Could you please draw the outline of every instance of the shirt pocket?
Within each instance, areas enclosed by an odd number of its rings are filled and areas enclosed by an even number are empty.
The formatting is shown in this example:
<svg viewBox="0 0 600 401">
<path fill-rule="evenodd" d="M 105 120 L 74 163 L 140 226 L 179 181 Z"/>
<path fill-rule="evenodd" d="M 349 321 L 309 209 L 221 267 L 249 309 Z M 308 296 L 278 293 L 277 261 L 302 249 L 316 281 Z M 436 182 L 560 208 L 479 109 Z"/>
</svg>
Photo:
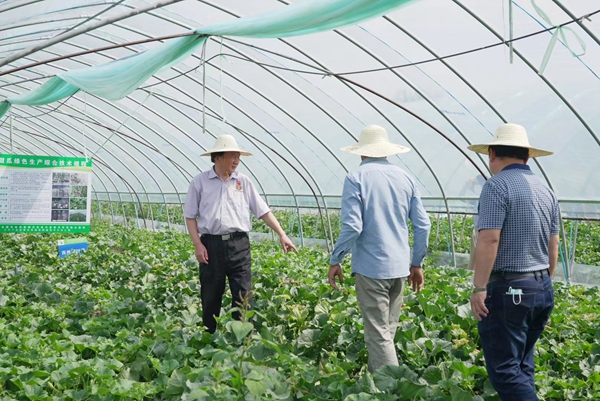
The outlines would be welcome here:
<svg viewBox="0 0 600 401">
<path fill-rule="evenodd" d="M 249 209 L 248 202 L 246 198 L 245 190 L 239 190 L 234 187 L 228 189 L 228 199 L 230 207 L 230 212 L 234 221 L 238 224 L 249 224 Z"/>
<path fill-rule="evenodd" d="M 244 190 L 240 190 L 235 188 L 236 187 L 232 187 L 228 189 L 228 193 L 229 199 L 232 205 L 236 207 L 236 212 L 240 209 L 248 209 L 248 203 L 246 199 L 246 195 Z"/>
</svg>

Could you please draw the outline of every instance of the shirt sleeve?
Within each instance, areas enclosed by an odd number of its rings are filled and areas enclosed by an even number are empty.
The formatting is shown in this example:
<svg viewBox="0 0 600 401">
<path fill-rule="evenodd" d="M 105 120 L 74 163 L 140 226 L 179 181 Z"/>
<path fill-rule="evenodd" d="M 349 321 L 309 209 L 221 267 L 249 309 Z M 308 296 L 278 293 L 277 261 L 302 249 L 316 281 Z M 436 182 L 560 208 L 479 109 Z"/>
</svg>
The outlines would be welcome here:
<svg viewBox="0 0 600 401">
<path fill-rule="evenodd" d="M 245 179 L 248 190 L 248 202 L 249 208 L 256 218 L 259 218 L 271 211 L 266 203 L 259 194 L 254 185 L 249 179 Z"/>
<path fill-rule="evenodd" d="M 412 260 L 411 264 L 414 266 L 422 266 L 427 251 L 431 224 L 429 217 L 422 203 L 418 187 L 415 186 L 410 205 L 409 216 L 414 229 L 414 239 Z"/>
<path fill-rule="evenodd" d="M 184 207 L 184 218 L 196 219 L 199 215 L 199 207 L 201 198 L 200 191 L 200 180 L 196 176 L 190 183 Z"/>
<path fill-rule="evenodd" d="M 506 218 L 507 210 L 507 200 L 504 192 L 499 190 L 493 182 L 488 181 L 484 186 L 482 190 L 479 203 L 478 226 L 478 230 L 489 229 L 502 229 Z"/>
<path fill-rule="evenodd" d="M 340 264 L 344 257 L 352 248 L 356 240 L 361 233 L 363 228 L 362 213 L 363 204 L 360 194 L 360 187 L 358 183 L 347 175 L 344 184 L 342 198 L 342 207 L 341 211 L 342 225 L 341 231 L 331 256 L 330 261 L 331 266 Z"/>
</svg>

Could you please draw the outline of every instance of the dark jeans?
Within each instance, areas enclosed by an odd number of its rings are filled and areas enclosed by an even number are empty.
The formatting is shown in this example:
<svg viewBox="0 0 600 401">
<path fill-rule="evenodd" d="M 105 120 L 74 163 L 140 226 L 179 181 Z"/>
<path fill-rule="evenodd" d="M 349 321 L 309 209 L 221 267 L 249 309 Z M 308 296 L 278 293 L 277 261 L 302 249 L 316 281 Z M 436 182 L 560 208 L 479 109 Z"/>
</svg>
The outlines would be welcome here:
<svg viewBox="0 0 600 401">
<path fill-rule="evenodd" d="M 510 280 L 500 279 L 488 284 L 486 303 L 489 313 L 479 324 L 479 332 L 486 362 L 486 367 L 491 383 L 503 401 L 513 400 L 518 401 L 538 400 L 535 389 L 534 346 L 544 329 L 554 307 L 554 295 L 551 278 L 544 272 L 536 272 L 536 277 Z M 509 288 L 522 290 L 522 295 L 508 295 Z"/>
<path fill-rule="evenodd" d="M 233 302 L 232 307 L 241 305 L 243 299 L 251 290 L 251 261 L 250 244 L 248 236 L 239 237 L 226 240 L 217 239 L 203 236 L 201 240 L 207 250 L 209 264 L 200 264 L 199 270 L 203 316 L 203 322 L 210 333 L 214 333 L 216 329 L 216 323 L 215 316 L 219 316 L 222 304 L 222 300 L 225 289 L 226 279 L 228 279 Z M 240 312 L 233 312 L 233 318 L 239 320 Z"/>
</svg>

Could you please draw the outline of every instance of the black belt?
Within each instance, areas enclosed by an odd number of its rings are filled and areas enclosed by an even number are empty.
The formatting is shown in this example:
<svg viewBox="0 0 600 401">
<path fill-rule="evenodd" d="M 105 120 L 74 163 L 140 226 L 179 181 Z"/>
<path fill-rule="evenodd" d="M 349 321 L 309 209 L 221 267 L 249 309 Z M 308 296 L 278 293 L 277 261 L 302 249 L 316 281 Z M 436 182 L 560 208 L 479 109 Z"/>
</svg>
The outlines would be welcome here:
<svg viewBox="0 0 600 401">
<path fill-rule="evenodd" d="M 528 278 L 543 278 L 544 275 L 549 276 L 549 269 L 540 270 L 529 272 L 517 273 L 519 272 L 493 272 L 489 278 L 488 283 L 490 283 L 501 279 L 506 280 L 512 280 Z"/>
<path fill-rule="evenodd" d="M 202 238 L 206 238 L 211 240 L 215 240 L 226 241 L 235 238 L 243 237 L 247 237 L 249 235 L 245 232 L 234 232 L 232 233 L 220 235 L 204 234 L 201 235 Z"/>
</svg>

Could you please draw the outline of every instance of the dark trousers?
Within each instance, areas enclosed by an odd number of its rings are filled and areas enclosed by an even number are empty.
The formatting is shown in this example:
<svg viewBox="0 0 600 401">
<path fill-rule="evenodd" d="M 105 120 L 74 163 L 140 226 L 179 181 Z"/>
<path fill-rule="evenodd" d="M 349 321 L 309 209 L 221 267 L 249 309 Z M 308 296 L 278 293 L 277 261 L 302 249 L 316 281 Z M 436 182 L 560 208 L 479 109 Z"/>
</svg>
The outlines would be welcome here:
<svg viewBox="0 0 600 401">
<path fill-rule="evenodd" d="M 203 322 L 210 333 L 214 333 L 216 329 L 216 322 L 215 317 L 220 315 L 223 295 L 225 291 L 226 279 L 228 279 L 233 302 L 232 307 L 240 306 L 244 297 L 251 292 L 251 258 L 249 237 L 245 235 L 227 240 L 222 240 L 218 238 L 204 236 L 200 238 L 207 250 L 209 264 L 200 264 L 199 269 L 203 318 Z M 239 320 L 240 312 L 233 312 L 233 318 Z"/>
<path fill-rule="evenodd" d="M 546 270 L 536 273 L 536 277 L 510 280 L 502 279 L 488 283 L 486 305 L 490 313 L 479 324 L 479 332 L 486 362 L 486 367 L 490 381 L 503 401 L 539 401 L 535 389 L 535 381 L 534 346 L 542 333 L 551 314 L 554 304 L 554 294 L 551 280 Z M 510 288 L 522 290 L 522 296 L 506 294 Z"/>
</svg>

